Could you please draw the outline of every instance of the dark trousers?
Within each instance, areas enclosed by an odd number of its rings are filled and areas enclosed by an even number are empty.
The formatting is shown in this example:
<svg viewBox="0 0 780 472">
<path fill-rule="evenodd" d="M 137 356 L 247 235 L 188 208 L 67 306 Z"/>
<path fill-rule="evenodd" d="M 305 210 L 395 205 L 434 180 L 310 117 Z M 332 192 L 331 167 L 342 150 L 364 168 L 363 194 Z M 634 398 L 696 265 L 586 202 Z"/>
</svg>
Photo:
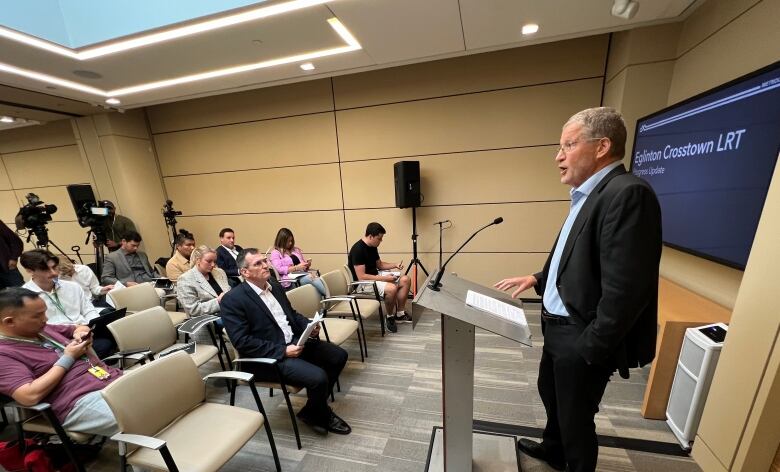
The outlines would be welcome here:
<svg viewBox="0 0 780 472">
<path fill-rule="evenodd" d="M 329 394 L 347 361 L 348 353 L 340 347 L 327 342 L 316 340 L 309 340 L 299 358 L 285 358 L 277 364 L 283 375 L 286 384 L 306 388 L 308 399 L 306 405 L 298 414 L 326 427 L 330 418 L 331 411 L 327 403 Z M 257 380 L 271 381 L 276 382 L 278 378 L 274 371 L 263 369 L 254 372 Z"/>
<path fill-rule="evenodd" d="M 0 272 L 0 289 L 11 287 L 19 287 L 24 284 L 24 280 L 21 274 L 18 269 L 12 269 L 5 272 Z"/>
<path fill-rule="evenodd" d="M 545 328 L 543 353 L 541 358 L 538 382 L 538 389 L 547 414 L 547 423 L 544 431 L 542 444 L 548 456 L 568 463 L 569 470 L 579 472 L 596 470 L 598 447 L 594 418 L 607 384 L 614 370 L 602 366 L 588 365 L 575 349 L 575 344 L 581 332 L 580 328 L 575 325 L 559 325 L 547 324 Z"/>
</svg>

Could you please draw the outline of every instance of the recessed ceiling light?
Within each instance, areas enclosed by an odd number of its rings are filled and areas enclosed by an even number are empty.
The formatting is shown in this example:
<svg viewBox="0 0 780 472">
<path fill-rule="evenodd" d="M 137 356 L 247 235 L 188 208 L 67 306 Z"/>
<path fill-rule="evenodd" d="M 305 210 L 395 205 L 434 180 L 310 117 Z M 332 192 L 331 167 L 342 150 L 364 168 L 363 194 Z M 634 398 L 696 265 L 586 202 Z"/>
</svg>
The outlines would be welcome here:
<svg viewBox="0 0 780 472">
<path fill-rule="evenodd" d="M 114 98 L 110 98 L 105 101 L 105 102 L 110 105 L 117 105 L 121 104 L 121 101 L 118 99 Z"/>
<path fill-rule="evenodd" d="M 524 35 L 530 35 L 536 33 L 539 29 L 539 25 L 537 24 L 530 23 L 523 26 L 521 31 L 523 36 Z"/>
<path fill-rule="evenodd" d="M 315 67 L 312 63 L 308 62 L 300 65 L 300 68 L 305 71 L 310 71 L 315 69 Z"/>
<path fill-rule="evenodd" d="M 0 122 L 7 123 L 12 123 L 14 122 L 14 118 L 6 116 L 2 116 L 1 118 L 0 116 Z"/>
</svg>

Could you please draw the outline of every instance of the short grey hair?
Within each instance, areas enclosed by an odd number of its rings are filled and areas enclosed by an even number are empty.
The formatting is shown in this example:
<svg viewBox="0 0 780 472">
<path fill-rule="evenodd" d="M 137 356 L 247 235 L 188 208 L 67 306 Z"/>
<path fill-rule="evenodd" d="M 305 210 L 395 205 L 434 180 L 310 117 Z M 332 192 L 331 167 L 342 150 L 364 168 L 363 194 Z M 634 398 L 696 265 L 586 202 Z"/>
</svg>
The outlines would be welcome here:
<svg viewBox="0 0 780 472">
<path fill-rule="evenodd" d="M 241 269 L 248 267 L 247 266 L 246 256 L 250 255 L 255 255 L 261 252 L 256 248 L 246 248 L 241 250 L 238 254 L 236 258 L 237 268 L 240 273 Z"/>
<path fill-rule="evenodd" d="M 583 128 L 583 137 L 593 139 L 605 137 L 611 141 L 610 156 L 617 158 L 623 158 L 625 154 L 625 147 L 627 136 L 626 126 L 623 117 L 618 111 L 613 108 L 607 107 L 596 107 L 583 110 L 573 115 L 566 123 L 563 127 L 564 128 L 572 124 L 580 124 Z"/>
</svg>

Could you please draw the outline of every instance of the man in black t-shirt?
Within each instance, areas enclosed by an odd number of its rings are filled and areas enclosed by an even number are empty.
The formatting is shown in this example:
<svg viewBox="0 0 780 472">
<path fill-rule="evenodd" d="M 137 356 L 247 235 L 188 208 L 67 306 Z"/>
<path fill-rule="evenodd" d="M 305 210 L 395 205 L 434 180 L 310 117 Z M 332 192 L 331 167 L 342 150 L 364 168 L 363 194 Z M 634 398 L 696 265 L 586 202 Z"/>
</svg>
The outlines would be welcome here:
<svg viewBox="0 0 780 472">
<path fill-rule="evenodd" d="M 396 269 L 400 271 L 403 267 L 401 263 L 395 263 L 385 262 L 380 259 L 377 248 L 381 243 L 386 232 L 382 225 L 376 222 L 371 222 L 366 229 L 365 236 L 356 242 L 349 251 L 348 265 L 356 281 L 374 281 L 380 294 L 384 299 L 387 312 L 387 329 L 391 332 L 397 332 L 396 322 L 408 323 L 412 321 L 411 315 L 405 314 L 405 305 L 410 287 L 410 278 L 404 275 L 397 277 L 393 275 L 379 275 L 379 271 Z M 373 293 L 373 285 L 359 286 L 358 290 L 364 293 Z"/>
</svg>

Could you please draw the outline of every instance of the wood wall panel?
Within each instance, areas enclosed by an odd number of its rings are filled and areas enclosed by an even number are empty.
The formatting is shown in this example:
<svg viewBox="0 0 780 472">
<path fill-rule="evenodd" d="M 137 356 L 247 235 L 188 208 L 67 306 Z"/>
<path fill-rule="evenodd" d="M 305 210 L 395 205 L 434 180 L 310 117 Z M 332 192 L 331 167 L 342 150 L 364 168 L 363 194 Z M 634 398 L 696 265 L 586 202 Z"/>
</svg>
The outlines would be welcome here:
<svg viewBox="0 0 780 472">
<path fill-rule="evenodd" d="M 439 205 L 468 204 L 478 201 L 482 203 L 494 203 L 570 199 L 566 186 L 559 184 L 559 174 L 553 158 L 558 146 L 541 146 L 537 147 L 426 156 L 404 159 L 389 159 L 347 162 L 342 165 L 342 178 L 344 182 L 344 203 L 346 208 L 391 207 L 395 205 L 394 175 L 393 163 L 403 160 L 420 161 L 421 191 L 424 195 L 424 206 Z"/>
<path fill-rule="evenodd" d="M 332 110 L 333 106 L 330 80 L 324 79 L 299 83 L 184 101 L 150 107 L 148 111 L 152 132 L 156 134 L 171 131 L 218 126 L 228 124 L 270 119 L 288 116 L 316 113 Z"/>
<path fill-rule="evenodd" d="M 581 109 L 599 105 L 602 79 L 589 79 L 577 81 L 427 100 L 341 111 L 337 112 L 340 154 L 342 162 L 375 158 L 410 156 L 558 143 L 562 124 L 573 114 Z"/>
<path fill-rule="evenodd" d="M 16 193 L 12 190 L 0 191 L 0 219 L 12 228 L 13 220 L 21 205 L 20 204 L 16 197 Z"/>
<path fill-rule="evenodd" d="M 66 146 L 3 154 L 3 160 L 14 189 L 38 188 L 44 186 L 66 185 L 72 183 L 89 181 L 89 175 L 76 145 Z"/>
<path fill-rule="evenodd" d="M 0 154 L 4 154 L 37 149 L 66 146 L 75 144 L 75 140 L 69 120 L 60 120 L 37 126 L 31 126 L 8 130 L 0 132 Z"/>
<path fill-rule="evenodd" d="M 339 161 L 336 146 L 336 134 L 332 114 L 326 113 L 202 129 L 155 135 L 155 141 L 162 171 L 164 176 L 276 167 Z"/>
<path fill-rule="evenodd" d="M 600 35 L 586 38 L 512 49 L 451 59 L 435 61 L 357 74 L 334 77 L 334 89 L 337 109 L 341 109 L 484 91 L 601 76 L 603 72 L 608 35 Z"/>
<path fill-rule="evenodd" d="M 166 177 L 164 180 L 168 195 L 176 204 L 176 208 L 190 215 L 204 215 L 338 209 L 342 207 L 338 164 L 323 164 L 312 166 L 304 166 L 293 169 L 280 168 L 215 174 L 206 174 L 176 177 Z"/>
</svg>

